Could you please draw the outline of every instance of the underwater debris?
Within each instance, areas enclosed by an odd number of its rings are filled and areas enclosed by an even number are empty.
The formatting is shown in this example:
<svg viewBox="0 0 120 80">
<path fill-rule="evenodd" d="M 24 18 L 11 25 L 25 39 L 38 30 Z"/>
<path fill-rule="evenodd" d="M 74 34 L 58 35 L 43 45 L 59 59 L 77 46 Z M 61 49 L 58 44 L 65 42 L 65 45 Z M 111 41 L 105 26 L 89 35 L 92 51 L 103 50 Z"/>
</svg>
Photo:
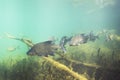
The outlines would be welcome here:
<svg viewBox="0 0 120 80">
<path fill-rule="evenodd" d="M 71 70 L 66 66 L 54 60 L 47 57 L 42 57 L 50 63 L 57 68 L 58 68 L 67 72 L 71 75 L 77 79 L 82 80 L 88 80 L 88 79 L 81 75 Z"/>
<path fill-rule="evenodd" d="M 9 33 L 5 32 L 5 34 L 8 38 L 12 39 L 16 39 L 17 38 Z"/>
<path fill-rule="evenodd" d="M 34 45 L 32 41 L 30 39 L 22 38 L 18 38 L 8 33 L 5 33 L 8 38 L 18 40 L 24 43 L 29 47 L 32 47 Z"/>
<path fill-rule="evenodd" d="M 22 39 L 19 40 L 23 42 L 29 47 L 32 47 L 34 45 L 32 41 L 29 39 L 22 38 Z"/>
<path fill-rule="evenodd" d="M 67 61 L 69 62 L 73 64 L 73 63 L 76 64 L 82 65 L 88 67 L 97 68 L 101 67 L 101 66 L 94 64 L 87 63 L 75 60 L 72 59 L 65 56 L 60 53 L 56 53 L 60 56 L 62 57 L 58 59 L 61 60 L 59 59 Z"/>
</svg>

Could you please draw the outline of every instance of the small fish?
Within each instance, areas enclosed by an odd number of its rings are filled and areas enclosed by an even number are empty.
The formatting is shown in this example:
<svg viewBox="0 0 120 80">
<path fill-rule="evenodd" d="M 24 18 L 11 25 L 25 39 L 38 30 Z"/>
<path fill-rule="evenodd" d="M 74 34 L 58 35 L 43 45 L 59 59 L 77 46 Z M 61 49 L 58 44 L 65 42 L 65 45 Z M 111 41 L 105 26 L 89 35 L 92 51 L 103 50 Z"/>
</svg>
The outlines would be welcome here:
<svg viewBox="0 0 120 80">
<path fill-rule="evenodd" d="M 70 41 L 69 44 L 71 46 L 77 46 L 81 44 L 87 43 L 89 37 L 87 36 L 89 35 L 82 34 L 78 34 L 74 36 L 73 36 Z"/>
<path fill-rule="evenodd" d="M 94 35 L 92 30 L 89 35 L 89 40 L 94 42 L 96 39 L 99 39 L 99 36 L 98 35 Z"/>
<path fill-rule="evenodd" d="M 19 46 L 15 47 L 11 46 L 12 47 L 8 47 L 7 50 L 10 52 L 16 51 L 17 48 L 19 48 Z"/>
<path fill-rule="evenodd" d="M 33 46 L 27 53 L 27 55 L 33 55 L 44 56 L 48 57 L 48 55 L 50 55 L 54 56 L 55 49 L 56 51 L 59 47 L 55 45 L 52 41 L 44 41 L 46 42 L 41 42 L 34 45 Z"/>
<path fill-rule="evenodd" d="M 60 47 L 65 54 L 66 52 L 66 50 L 65 45 L 71 40 L 71 36 L 69 39 L 67 36 L 63 36 L 60 41 L 59 46 L 60 44 Z"/>
<path fill-rule="evenodd" d="M 107 36 L 106 37 L 105 41 L 108 41 L 106 42 L 113 40 L 113 36 L 109 33 L 105 35 Z"/>
</svg>

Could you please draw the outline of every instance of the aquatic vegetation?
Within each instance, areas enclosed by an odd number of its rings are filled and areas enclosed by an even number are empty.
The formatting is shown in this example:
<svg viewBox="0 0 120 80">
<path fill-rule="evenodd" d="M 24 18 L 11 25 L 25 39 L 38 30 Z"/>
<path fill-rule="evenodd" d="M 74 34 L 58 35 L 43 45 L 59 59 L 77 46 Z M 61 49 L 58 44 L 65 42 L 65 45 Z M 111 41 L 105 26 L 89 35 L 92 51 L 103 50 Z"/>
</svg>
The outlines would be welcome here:
<svg viewBox="0 0 120 80">
<path fill-rule="evenodd" d="M 1 64 L 0 67 L 0 80 L 8 80 L 9 68 L 9 67 L 5 65 L 4 61 L 3 63 L 0 63 Z"/>
<path fill-rule="evenodd" d="M 25 80 L 34 80 L 34 76 L 37 74 L 34 74 L 34 67 L 38 68 L 38 65 L 34 59 L 27 58 L 29 59 L 26 58 L 22 60 L 17 62 L 17 63 L 12 66 L 10 78 L 12 79 L 10 80 L 22 80 L 20 79 Z M 34 66 L 33 67 L 33 65 L 34 65 Z"/>
<path fill-rule="evenodd" d="M 72 80 L 75 78 L 71 76 L 70 76 L 68 72 L 67 74 L 67 72 L 63 70 L 59 70 L 59 67 L 58 69 L 50 64 L 44 60 L 42 60 L 38 57 L 37 56 L 35 57 L 28 57 L 18 61 L 9 68 L 8 68 L 6 64 L 3 64 L 3 66 L 0 66 L 0 68 L 2 71 L 2 73 L 0 75 L 1 77 L 2 75 L 1 80 L 40 80 L 38 79 L 42 80 L 46 80 L 44 79 L 49 80 L 55 80 L 59 78 L 59 79 L 64 80 Z"/>
<path fill-rule="evenodd" d="M 57 58 L 52 58 L 56 61 L 61 63 L 66 66 L 71 70 L 78 73 L 79 74 L 81 74 L 87 78 L 87 79 L 92 80 L 99 80 L 100 78 L 104 78 L 101 80 L 108 80 L 109 75 L 114 75 L 112 76 L 113 78 L 111 79 L 109 80 L 114 80 L 115 76 L 115 75 L 112 74 L 115 73 L 117 76 L 120 70 L 119 67 L 120 67 L 119 58 L 115 59 L 116 60 L 111 59 L 113 54 L 114 55 L 115 55 L 112 51 L 111 54 L 106 53 L 105 49 L 101 49 L 98 56 L 97 51 L 98 50 L 93 50 L 90 54 L 85 51 L 84 50 L 85 44 L 84 47 L 78 46 L 80 47 L 71 47 L 67 50 L 69 50 L 69 53 L 66 53 L 64 57 L 61 56 Z M 7 62 L 9 63 L 2 62 L 0 66 L 0 80 L 46 80 L 77 80 L 76 78 L 70 75 L 70 73 L 64 70 L 66 68 L 60 69 L 62 68 L 57 66 L 60 66 L 57 64 L 56 63 L 54 67 L 54 63 L 49 62 L 49 60 L 45 59 L 41 58 L 43 57 L 33 56 L 28 56 L 30 57 L 25 57 L 21 59 L 17 60 L 15 59 L 11 59 L 11 63 Z M 93 62 L 87 61 L 91 59 L 92 59 L 94 58 Z M 93 64 L 95 63 L 101 66 L 100 67 L 96 67 L 98 66 Z M 90 47 L 86 46 L 86 49 Z M 118 75 L 116 79 L 117 80 L 118 80 Z M 89 57 L 88 55 L 86 54 L 89 54 Z M 104 74 L 104 75 L 102 74 L 103 72 Z M 87 62 L 89 63 L 84 63 Z M 115 65 L 116 67 L 113 66 Z"/>
<path fill-rule="evenodd" d="M 55 56 L 50 57 L 50 56 L 45 57 L 43 56 L 27 56 L 20 59 L 21 58 L 11 58 L 7 63 L 3 61 L 0 66 L 0 80 L 114 80 L 114 79 L 118 80 L 119 78 L 120 66 L 120 62 L 119 45 L 119 41 L 115 40 L 116 41 L 111 41 L 107 42 L 96 40 L 95 42 L 91 42 L 77 46 L 65 46 L 66 48 L 66 53 L 63 53 L 63 51 L 59 51 L 59 49 L 55 51 Z M 46 52 L 49 54 L 50 51 Z M 33 46 L 28 46 L 30 47 L 34 46 L 32 45 Z M 45 46 L 44 49 L 46 50 Z M 23 42 L 23 43 L 27 44 L 24 42 Z M 111 75 L 113 76 L 110 76 Z M 112 78 L 109 78 L 110 77 Z"/>
<path fill-rule="evenodd" d="M 0 6 L 1 14 L 0 12 L 1 17 L 0 19 L 1 23 L 0 24 L 1 28 L 0 33 L 0 40 L 1 48 L 0 55 L 0 80 L 119 80 L 120 78 L 120 35 L 119 29 L 120 31 L 119 22 L 120 17 L 119 15 L 120 11 L 119 10 L 120 5 L 119 4 L 120 0 L 7 0 L 3 1 L 1 0 Z M 55 37 L 48 38 L 53 35 Z M 16 44 L 19 46 L 11 46 Z M 17 35 L 21 33 L 24 35 Z M 58 38 L 57 40 L 54 38 Z M 11 31 L 10 32 L 5 31 Z M 16 34 L 14 35 L 11 34 Z"/>
</svg>

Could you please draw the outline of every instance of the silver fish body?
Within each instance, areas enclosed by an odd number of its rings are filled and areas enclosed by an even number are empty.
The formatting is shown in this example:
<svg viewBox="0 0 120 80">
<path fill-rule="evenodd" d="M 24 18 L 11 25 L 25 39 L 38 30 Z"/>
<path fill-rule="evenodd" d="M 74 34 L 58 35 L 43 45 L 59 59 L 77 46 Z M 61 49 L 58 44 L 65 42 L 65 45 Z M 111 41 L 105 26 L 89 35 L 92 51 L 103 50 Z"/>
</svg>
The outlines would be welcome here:
<svg viewBox="0 0 120 80">
<path fill-rule="evenodd" d="M 81 44 L 87 43 L 88 39 L 88 36 L 84 34 L 80 34 L 73 36 L 69 43 L 70 46 L 77 46 Z"/>
</svg>

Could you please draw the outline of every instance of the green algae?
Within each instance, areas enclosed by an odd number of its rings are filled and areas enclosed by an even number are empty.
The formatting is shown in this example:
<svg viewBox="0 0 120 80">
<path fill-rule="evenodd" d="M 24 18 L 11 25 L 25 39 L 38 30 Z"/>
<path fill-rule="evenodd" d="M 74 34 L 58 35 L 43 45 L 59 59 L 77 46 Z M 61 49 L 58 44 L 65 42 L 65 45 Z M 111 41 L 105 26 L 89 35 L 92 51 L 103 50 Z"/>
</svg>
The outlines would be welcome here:
<svg viewBox="0 0 120 80">
<path fill-rule="evenodd" d="M 115 46 L 119 47 L 119 43 L 117 42 L 111 42 L 111 45 L 109 42 L 104 45 L 100 44 L 100 46 L 97 40 L 97 43 L 89 43 L 78 46 L 72 47 L 73 46 L 67 47 L 67 51 L 69 51 L 65 54 L 64 54 L 58 51 L 56 55 L 54 57 L 48 56 L 50 57 L 66 66 L 70 69 L 78 73 L 79 74 L 81 74 L 90 80 L 97 80 L 101 79 L 104 80 L 108 80 L 110 76 L 108 75 L 112 75 L 110 80 L 114 80 L 115 76 L 114 74 L 118 75 L 118 74 L 120 70 L 120 62 L 119 64 L 120 58 L 119 49 L 113 48 Z M 7 60 L 1 61 L 0 64 L 0 80 L 78 80 L 72 76 L 67 72 L 63 70 L 61 70 L 52 65 L 47 61 L 38 56 L 24 56 L 26 57 L 12 58 L 12 57 Z M 101 67 L 96 67 L 93 65 L 98 65 Z M 100 47 L 100 51 L 98 55 L 98 50 Z M 62 54 L 63 56 L 58 55 L 58 54 Z M 102 74 L 103 72 L 103 76 Z M 116 80 L 118 80 L 117 78 Z M 101 75 L 98 75 L 99 74 Z"/>
</svg>

